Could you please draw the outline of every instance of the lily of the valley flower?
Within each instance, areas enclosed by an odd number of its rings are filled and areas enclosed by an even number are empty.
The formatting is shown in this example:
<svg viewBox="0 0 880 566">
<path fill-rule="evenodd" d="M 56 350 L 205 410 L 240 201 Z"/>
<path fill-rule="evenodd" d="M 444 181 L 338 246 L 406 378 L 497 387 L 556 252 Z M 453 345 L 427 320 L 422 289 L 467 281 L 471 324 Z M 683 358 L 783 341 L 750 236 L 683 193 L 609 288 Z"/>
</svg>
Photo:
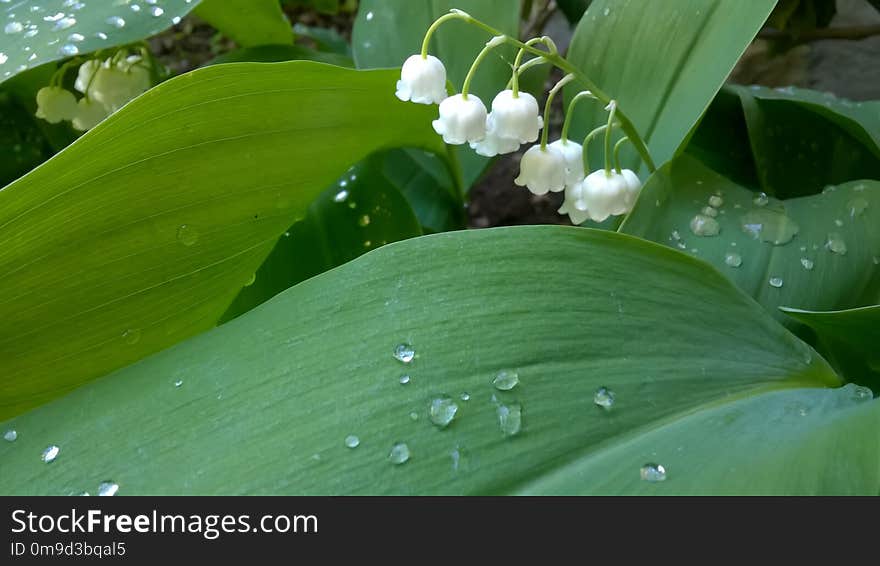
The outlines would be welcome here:
<svg viewBox="0 0 880 566">
<path fill-rule="evenodd" d="M 562 205 L 557 212 L 560 214 L 566 214 L 569 216 L 570 220 L 573 225 L 579 225 L 589 219 L 590 215 L 588 211 L 584 211 L 577 209 L 574 205 L 576 198 L 573 193 L 579 185 L 579 183 L 574 185 L 567 185 L 565 191 L 565 198 Z"/>
<path fill-rule="evenodd" d="M 439 107 L 439 118 L 432 122 L 435 131 L 442 136 L 446 143 L 455 145 L 481 141 L 486 135 L 487 110 L 483 102 L 476 95 L 470 94 L 466 95 L 458 94 L 442 100 Z"/>
<path fill-rule="evenodd" d="M 83 97 L 79 101 L 76 115 L 72 118 L 72 125 L 76 130 L 85 131 L 93 128 L 99 123 L 105 119 L 109 114 L 108 110 L 100 103 L 87 97 Z"/>
<path fill-rule="evenodd" d="M 406 60 L 401 69 L 401 78 L 397 83 L 396 96 L 403 101 L 410 101 L 422 104 L 439 104 L 447 97 L 446 82 L 446 69 L 442 62 L 436 57 L 429 55 L 423 58 L 419 53 L 411 56 Z"/>
<path fill-rule="evenodd" d="M 505 139 L 514 139 L 521 143 L 530 143 L 536 141 L 543 124 L 537 100 L 531 95 L 522 91 L 515 95 L 512 90 L 503 90 L 493 99 L 491 112 L 488 117 L 488 129 L 493 131 L 497 137 Z"/>
<path fill-rule="evenodd" d="M 606 172 L 603 168 L 590 174 L 582 181 L 572 186 L 566 193 L 566 200 L 563 206 L 571 217 L 571 209 L 587 214 L 589 218 L 597 222 L 602 222 L 612 215 L 619 215 L 629 213 L 642 186 L 638 178 L 631 170 L 623 170 L 620 174 L 615 171 Z"/>
<path fill-rule="evenodd" d="M 36 116 L 54 124 L 66 120 L 72 120 L 77 112 L 77 101 L 73 94 L 69 91 L 63 88 L 56 86 L 42 87 L 37 93 L 36 97 L 37 107 Z"/>
<path fill-rule="evenodd" d="M 584 179 L 585 175 L 583 159 L 583 148 L 581 144 L 565 139 L 560 139 L 549 144 L 548 146 L 556 149 L 563 155 L 565 166 L 565 182 L 566 186 L 572 186 L 578 183 Z"/>
<path fill-rule="evenodd" d="M 106 60 L 95 73 L 89 93 L 96 100 L 105 106 L 110 113 L 114 112 L 136 97 L 150 88 L 151 84 L 149 70 L 139 56 L 131 56 L 114 65 L 110 59 Z"/>
<path fill-rule="evenodd" d="M 478 142 L 471 142 L 470 147 L 478 154 L 487 157 L 512 153 L 518 150 L 521 145 L 519 139 L 506 138 L 499 136 L 492 120 L 487 118 L 487 122 L 486 127 L 487 131 L 484 139 Z"/>
<path fill-rule="evenodd" d="M 543 148 L 539 145 L 534 145 L 523 155 L 520 166 L 520 175 L 513 181 L 520 186 L 526 186 L 533 194 L 542 195 L 548 192 L 559 192 L 565 188 L 565 160 L 563 155 L 558 149 L 548 146 Z"/>
</svg>

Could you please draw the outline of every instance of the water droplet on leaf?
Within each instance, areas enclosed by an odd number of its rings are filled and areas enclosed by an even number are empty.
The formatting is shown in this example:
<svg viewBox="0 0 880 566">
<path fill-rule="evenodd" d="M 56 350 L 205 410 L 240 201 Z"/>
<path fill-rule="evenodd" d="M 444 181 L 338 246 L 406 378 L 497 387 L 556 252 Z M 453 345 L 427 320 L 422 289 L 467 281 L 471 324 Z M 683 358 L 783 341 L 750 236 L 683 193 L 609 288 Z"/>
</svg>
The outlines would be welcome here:
<svg viewBox="0 0 880 566">
<path fill-rule="evenodd" d="M 389 461 L 395 465 L 400 465 L 406 463 L 410 458 L 410 451 L 408 445 L 403 442 L 397 442 L 392 447 L 389 454 Z"/>
<path fill-rule="evenodd" d="M 642 480 L 653 483 L 664 481 L 666 480 L 666 471 L 664 466 L 654 463 L 647 463 L 640 468 L 640 476 Z"/>
</svg>

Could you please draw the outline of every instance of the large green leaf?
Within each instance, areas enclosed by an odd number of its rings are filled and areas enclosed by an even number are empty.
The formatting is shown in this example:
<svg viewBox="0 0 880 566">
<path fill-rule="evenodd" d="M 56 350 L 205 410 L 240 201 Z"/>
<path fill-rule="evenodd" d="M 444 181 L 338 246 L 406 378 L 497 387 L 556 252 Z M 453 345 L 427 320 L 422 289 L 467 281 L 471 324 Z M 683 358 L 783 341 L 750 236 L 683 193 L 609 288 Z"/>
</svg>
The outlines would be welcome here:
<svg viewBox="0 0 880 566">
<path fill-rule="evenodd" d="M 232 39 L 241 47 L 250 47 L 264 45 L 292 44 L 294 38 L 291 25 L 282 10 L 278 0 L 202 0 L 194 13 L 205 20 L 225 35 Z"/>
<path fill-rule="evenodd" d="M 198 0 L 157 0 L 154 4 L 109 2 L 70 2 L 66 0 L 17 0 L 0 4 L 0 16 L 4 28 L 0 38 L 0 83 L 20 72 L 47 62 L 134 42 L 155 34 L 171 26 L 198 4 Z"/>
<path fill-rule="evenodd" d="M 776 0 L 751 0 L 747 2 L 730 2 L 722 0 L 679 0 L 672 4 L 650 0 L 594 0 L 575 31 L 568 58 L 620 105 L 647 143 L 657 165 L 673 159 L 741 55 L 773 9 Z M 590 129 L 607 121 L 607 114 L 601 105 L 582 103 L 573 126 L 573 132 L 583 135 Z M 581 87 L 572 85 L 566 89 L 568 98 Z M 635 161 L 635 152 L 626 153 L 629 167 Z"/>
<path fill-rule="evenodd" d="M 852 388 L 823 389 L 840 383 L 825 362 L 713 269 L 687 255 L 620 234 L 571 227 L 537 226 L 439 234 L 392 244 L 304 282 L 236 320 L 118 372 L 2 425 L 17 430 L 18 440 L 0 445 L 0 492 L 21 494 L 94 492 L 100 481 L 117 481 L 121 494 L 186 493 L 379 494 L 589 492 L 877 493 L 880 447 L 875 433 L 880 407 Z M 430 405 L 446 396 L 459 407 L 448 428 L 432 425 Z M 513 408 L 521 407 L 521 432 L 505 437 L 498 418 L 499 407 Z M 638 481 L 640 467 L 652 460 L 666 467 L 669 476 L 662 485 Z M 499 371 L 518 372 L 519 385 L 503 392 L 492 385 Z M 608 411 L 594 405 L 594 393 L 603 385 L 615 391 L 615 402 Z M 389 462 L 390 449 L 398 442 L 406 443 L 412 457 L 400 466 Z M 413 346 L 412 362 L 403 363 L 392 356 L 400 343 Z M 41 463 L 40 452 L 53 443 L 61 449 L 55 463 Z M 346 447 L 347 436 L 357 435 L 358 447 Z"/>
<path fill-rule="evenodd" d="M 856 103 L 842 100 L 813 91 L 789 88 L 776 90 L 757 88 L 732 87 L 741 99 L 759 180 L 764 191 L 782 198 L 815 194 L 825 186 L 863 178 L 880 179 L 880 102 L 868 103 Z"/>
<path fill-rule="evenodd" d="M 0 333 L 0 416 L 14 414 L 212 326 L 262 262 L 284 231 L 306 212 L 307 205 L 344 170 L 373 151 L 398 144 L 443 151 L 445 147 L 430 128 L 431 110 L 426 106 L 401 103 L 394 96 L 395 71 L 362 72 L 300 61 L 287 63 L 214 65 L 171 80 L 139 97 L 48 162 L 0 191 L 0 311 L 4 323 Z"/>
<path fill-rule="evenodd" d="M 390 243 L 422 234 L 419 222 L 406 200 L 383 173 L 384 155 L 378 153 L 352 167 L 319 196 L 309 207 L 305 218 L 290 228 L 278 241 L 275 247 L 256 273 L 253 282 L 242 290 L 223 318 L 230 319 L 250 310 L 282 291 L 308 278 L 349 261 L 371 250 Z"/>
<path fill-rule="evenodd" d="M 808 326 L 816 332 L 820 344 L 827 355 L 841 370 L 850 379 L 869 384 L 876 390 L 880 389 L 880 327 L 880 304 L 858 308 L 836 311 L 809 311 L 797 309 L 782 309 L 786 314 Z"/>
<path fill-rule="evenodd" d="M 519 16 L 519 0 L 481 0 L 477 2 L 464 2 L 453 0 L 361 0 L 352 38 L 355 63 L 360 68 L 399 68 L 410 55 L 419 52 L 425 32 L 434 20 L 454 8 L 464 9 L 473 16 L 514 37 L 518 36 Z M 434 36 L 429 52 L 443 60 L 449 79 L 459 90 L 473 61 L 490 37 L 482 30 L 458 21 L 452 21 L 442 26 Z M 480 97 L 488 107 L 496 94 L 503 89 L 510 78 L 514 50 L 505 46 L 494 50 L 501 55 L 488 58 L 481 66 L 473 81 L 471 90 Z M 479 156 L 466 147 L 456 149 L 460 156 L 465 187 L 470 187 L 486 166 L 488 159 Z"/>
<path fill-rule="evenodd" d="M 685 155 L 667 164 L 648 180 L 634 210 L 621 227 L 624 232 L 685 250 L 714 265 L 783 321 L 791 321 L 776 310 L 778 306 L 785 306 L 811 310 L 834 310 L 876 304 L 880 297 L 880 181 L 857 181 L 829 188 L 821 194 L 782 201 L 770 199 L 761 207 L 754 193 L 715 173 L 690 156 Z M 698 226 L 696 232 L 691 227 L 692 221 L 708 206 L 711 197 L 720 197 L 723 202 L 717 209 L 718 235 L 709 235 Z"/>
</svg>

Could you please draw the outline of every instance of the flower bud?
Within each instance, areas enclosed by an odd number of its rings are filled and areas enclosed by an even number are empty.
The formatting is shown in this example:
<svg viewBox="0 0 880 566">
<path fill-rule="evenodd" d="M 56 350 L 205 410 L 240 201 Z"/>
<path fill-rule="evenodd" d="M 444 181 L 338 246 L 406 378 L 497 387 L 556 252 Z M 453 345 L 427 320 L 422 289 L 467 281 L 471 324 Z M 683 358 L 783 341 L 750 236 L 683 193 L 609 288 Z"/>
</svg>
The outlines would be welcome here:
<svg viewBox="0 0 880 566">
<path fill-rule="evenodd" d="M 520 175 L 513 181 L 520 186 L 525 185 L 531 192 L 537 195 L 542 195 L 548 192 L 559 192 L 565 188 L 565 163 L 563 155 L 558 149 L 549 147 L 543 148 L 539 145 L 534 145 L 523 155 L 520 166 Z"/>
<path fill-rule="evenodd" d="M 446 82 L 446 70 L 442 62 L 436 57 L 429 55 L 424 59 L 419 53 L 409 57 L 402 66 L 401 73 L 401 78 L 397 83 L 396 96 L 403 101 L 410 101 L 422 104 L 439 104 L 447 97 Z"/>
<path fill-rule="evenodd" d="M 446 143 L 455 145 L 470 142 L 477 142 L 483 139 L 486 135 L 487 110 L 482 101 L 476 95 L 468 94 L 466 99 L 461 93 L 442 100 L 439 107 L 439 118 L 432 122 L 435 131 L 442 136 Z"/>
</svg>

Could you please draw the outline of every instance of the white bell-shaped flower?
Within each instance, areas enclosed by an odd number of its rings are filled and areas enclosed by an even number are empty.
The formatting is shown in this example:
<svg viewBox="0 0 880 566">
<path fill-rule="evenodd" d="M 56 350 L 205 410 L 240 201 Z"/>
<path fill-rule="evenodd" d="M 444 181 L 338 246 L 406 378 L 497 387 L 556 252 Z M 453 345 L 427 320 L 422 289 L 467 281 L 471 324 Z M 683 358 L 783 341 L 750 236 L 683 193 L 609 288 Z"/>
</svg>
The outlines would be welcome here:
<svg viewBox="0 0 880 566">
<path fill-rule="evenodd" d="M 566 186 L 572 186 L 578 183 L 584 179 L 585 175 L 583 159 L 583 148 L 581 144 L 568 140 L 560 139 L 549 144 L 548 147 L 552 147 L 558 150 L 563 156 L 565 164 L 565 171 L 566 177 L 565 182 Z"/>
<path fill-rule="evenodd" d="M 79 100 L 77 113 L 72 122 L 73 127 L 78 130 L 83 131 L 91 129 L 106 118 L 109 114 L 106 108 L 100 103 L 87 97 L 84 97 Z"/>
<path fill-rule="evenodd" d="M 54 86 L 40 88 L 36 95 L 37 108 L 35 116 L 41 118 L 52 124 L 60 122 L 64 120 L 71 120 L 77 114 L 77 101 L 73 94 L 69 91 L 60 87 Z"/>
<path fill-rule="evenodd" d="M 396 89 L 396 96 L 403 101 L 410 101 L 422 104 L 440 104 L 447 96 L 446 84 L 447 78 L 445 66 L 438 58 L 430 55 L 424 58 L 419 53 L 409 57 L 404 63 L 401 70 L 401 79 L 397 81 Z"/>
<path fill-rule="evenodd" d="M 471 142 L 470 146 L 478 154 L 487 157 L 512 153 L 518 150 L 521 144 L 518 139 L 499 137 L 491 120 L 487 119 L 487 133 L 483 140 L 476 142 Z"/>
<path fill-rule="evenodd" d="M 572 188 L 572 204 L 577 210 L 588 212 L 591 219 L 597 222 L 602 222 L 612 215 L 620 215 L 629 211 L 629 191 L 627 181 L 623 174 L 619 174 L 614 171 L 607 173 L 603 168 L 592 173 Z"/>
<path fill-rule="evenodd" d="M 633 171 L 628 169 L 622 169 L 621 173 L 626 181 L 627 195 L 627 212 L 631 211 L 639 194 L 642 187 L 641 181 Z"/>
<path fill-rule="evenodd" d="M 559 192 L 565 188 L 565 161 L 563 155 L 558 149 L 550 147 L 543 148 L 539 145 L 534 145 L 523 155 L 520 165 L 520 175 L 513 181 L 520 186 L 526 186 L 533 194 L 542 195 L 548 192 Z"/>
<path fill-rule="evenodd" d="M 486 135 L 487 110 L 483 102 L 476 95 L 468 94 L 466 99 L 462 93 L 443 99 L 439 107 L 439 118 L 432 122 L 435 131 L 442 136 L 446 143 L 455 145 L 470 142 L 477 142 L 483 139 Z"/>
<path fill-rule="evenodd" d="M 78 91 L 85 94 L 91 83 L 96 72 L 98 72 L 102 65 L 101 61 L 97 59 L 92 59 L 79 66 L 77 77 L 74 84 L 74 88 Z"/>
<path fill-rule="evenodd" d="M 496 136 L 507 139 L 515 139 L 522 143 L 529 143 L 537 140 L 539 132 L 543 125 L 537 101 L 533 96 L 525 92 L 521 92 L 515 97 L 512 90 L 504 90 L 497 94 L 492 103 L 492 110 L 488 118 L 488 128 L 494 131 Z"/>
<path fill-rule="evenodd" d="M 115 112 L 131 100 L 149 89 L 151 85 L 149 69 L 139 56 L 130 56 L 125 60 L 116 64 L 112 63 L 111 59 L 106 60 L 96 72 L 90 92 L 91 96 L 106 107 L 109 112 Z"/>
<path fill-rule="evenodd" d="M 572 224 L 577 225 L 581 224 L 590 218 L 589 212 L 585 210 L 579 210 L 575 205 L 575 198 L 572 193 L 574 188 L 580 184 L 578 183 L 566 186 L 565 194 L 565 198 L 562 205 L 558 210 L 558 214 L 567 214 L 569 217 Z"/>
</svg>

